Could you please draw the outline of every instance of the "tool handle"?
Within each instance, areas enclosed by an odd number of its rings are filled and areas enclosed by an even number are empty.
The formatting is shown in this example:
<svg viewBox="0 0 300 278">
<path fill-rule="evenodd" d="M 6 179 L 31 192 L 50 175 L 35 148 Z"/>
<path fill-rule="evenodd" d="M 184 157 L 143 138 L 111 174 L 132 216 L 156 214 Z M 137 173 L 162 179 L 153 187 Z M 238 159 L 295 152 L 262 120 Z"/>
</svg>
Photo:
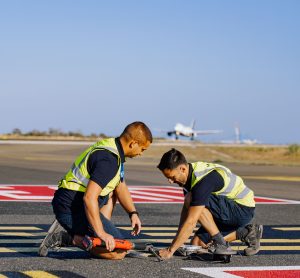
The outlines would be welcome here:
<svg viewBox="0 0 300 278">
<path fill-rule="evenodd" d="M 130 250 L 134 248 L 134 244 L 131 241 L 123 239 L 114 239 L 115 243 L 115 249 Z M 101 247 L 106 247 L 106 245 L 104 241 L 99 238 L 89 237 L 90 242 L 89 245 L 90 249 L 94 247 L 100 246 Z M 85 238 L 87 238 L 86 236 Z"/>
</svg>

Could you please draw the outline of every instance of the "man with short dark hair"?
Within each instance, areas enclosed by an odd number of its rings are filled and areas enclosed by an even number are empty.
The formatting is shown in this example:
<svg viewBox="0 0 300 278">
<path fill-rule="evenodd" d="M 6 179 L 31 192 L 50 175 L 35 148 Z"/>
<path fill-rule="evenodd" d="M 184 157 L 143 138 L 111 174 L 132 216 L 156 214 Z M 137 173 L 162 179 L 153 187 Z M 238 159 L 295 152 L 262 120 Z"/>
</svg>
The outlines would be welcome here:
<svg viewBox="0 0 300 278">
<path fill-rule="evenodd" d="M 215 254 L 222 255 L 229 255 L 237 253 L 231 249 L 229 242 L 239 239 L 248 245 L 244 252 L 247 255 L 254 255 L 259 251 L 263 228 L 262 225 L 249 224 L 253 219 L 255 207 L 254 194 L 244 183 L 241 177 L 234 174 L 227 168 L 218 164 L 203 162 L 188 163 L 186 159 L 182 153 L 175 149 L 172 149 L 163 155 L 158 167 L 170 183 L 176 183 L 184 189 L 185 199 L 181 214 L 178 230 L 175 238 L 169 248 L 160 250 L 160 256 L 164 259 L 169 259 L 179 247 L 185 243 L 192 234 L 195 227 L 198 221 L 201 226 L 194 236 L 191 243 L 194 245 L 199 245 Z M 229 233 L 224 237 L 221 233 Z M 208 233 L 209 238 L 205 237 Z"/>
<path fill-rule="evenodd" d="M 123 259 L 127 251 L 115 249 L 115 243 L 114 238 L 124 239 L 124 234 L 112 224 L 111 219 L 112 213 L 117 200 L 129 215 L 133 230 L 132 235 L 138 235 L 141 229 L 141 222 L 124 179 L 124 167 L 125 157 L 132 158 L 142 154 L 149 146 L 152 142 L 152 134 L 148 127 L 142 122 L 133 122 L 127 126 L 119 137 L 103 139 L 90 147 L 78 156 L 71 168 L 59 183 L 58 189 L 55 193 L 52 203 L 53 209 L 56 219 L 50 228 L 47 235 L 40 245 L 39 252 L 40 256 L 46 256 L 49 249 L 59 246 L 73 245 L 84 248 L 83 243 L 84 236 L 96 237 L 105 242 L 106 247 L 96 251 L 92 248 L 90 252 L 102 258 L 113 259 Z"/>
</svg>

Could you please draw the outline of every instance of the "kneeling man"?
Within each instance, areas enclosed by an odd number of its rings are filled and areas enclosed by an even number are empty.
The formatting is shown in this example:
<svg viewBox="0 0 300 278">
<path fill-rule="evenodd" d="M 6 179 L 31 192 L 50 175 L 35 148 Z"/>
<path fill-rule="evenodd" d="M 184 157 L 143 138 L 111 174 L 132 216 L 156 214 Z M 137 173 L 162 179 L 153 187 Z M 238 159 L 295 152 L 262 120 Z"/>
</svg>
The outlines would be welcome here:
<svg viewBox="0 0 300 278">
<path fill-rule="evenodd" d="M 181 214 L 178 230 L 175 238 L 169 248 L 160 250 L 160 255 L 163 259 L 167 259 L 171 258 L 176 250 L 185 243 L 192 234 L 197 223 L 200 223 L 201 226 L 192 239 L 191 244 L 195 245 L 199 245 L 215 254 L 226 255 L 236 254 L 230 247 L 229 242 L 236 240 L 240 240 L 248 246 L 244 251 L 244 255 L 254 255 L 259 251 L 263 228 L 263 225 L 250 224 L 254 216 L 255 206 L 254 195 L 253 191 L 246 186 L 241 177 L 234 174 L 227 168 L 221 165 L 199 161 L 194 163 L 188 163 L 184 155 L 176 149 L 172 149 L 163 155 L 158 167 L 170 183 L 175 183 L 182 187 L 185 195 L 185 199 Z M 222 233 L 228 234 L 224 238 Z"/>
</svg>

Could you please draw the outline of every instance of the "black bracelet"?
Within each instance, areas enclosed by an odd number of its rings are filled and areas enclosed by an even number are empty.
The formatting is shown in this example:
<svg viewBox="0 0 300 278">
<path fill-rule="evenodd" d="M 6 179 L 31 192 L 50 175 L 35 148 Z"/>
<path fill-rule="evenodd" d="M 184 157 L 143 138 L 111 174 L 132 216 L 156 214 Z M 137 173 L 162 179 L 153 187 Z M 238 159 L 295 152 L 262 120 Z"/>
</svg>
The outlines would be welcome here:
<svg viewBox="0 0 300 278">
<path fill-rule="evenodd" d="M 133 214 L 137 214 L 135 215 L 139 216 L 139 213 L 137 211 L 133 211 L 129 213 L 128 214 L 130 218 L 131 218 Z"/>
</svg>

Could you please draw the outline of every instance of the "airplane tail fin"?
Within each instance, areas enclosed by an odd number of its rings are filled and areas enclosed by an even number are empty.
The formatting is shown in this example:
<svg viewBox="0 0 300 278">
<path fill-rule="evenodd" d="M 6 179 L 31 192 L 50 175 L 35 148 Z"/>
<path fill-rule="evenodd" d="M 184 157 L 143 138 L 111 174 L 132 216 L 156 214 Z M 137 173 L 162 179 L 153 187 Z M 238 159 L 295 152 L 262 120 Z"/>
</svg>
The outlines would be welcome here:
<svg viewBox="0 0 300 278">
<path fill-rule="evenodd" d="M 197 122 L 193 119 L 190 126 L 193 130 L 195 127 L 195 123 Z"/>
</svg>

